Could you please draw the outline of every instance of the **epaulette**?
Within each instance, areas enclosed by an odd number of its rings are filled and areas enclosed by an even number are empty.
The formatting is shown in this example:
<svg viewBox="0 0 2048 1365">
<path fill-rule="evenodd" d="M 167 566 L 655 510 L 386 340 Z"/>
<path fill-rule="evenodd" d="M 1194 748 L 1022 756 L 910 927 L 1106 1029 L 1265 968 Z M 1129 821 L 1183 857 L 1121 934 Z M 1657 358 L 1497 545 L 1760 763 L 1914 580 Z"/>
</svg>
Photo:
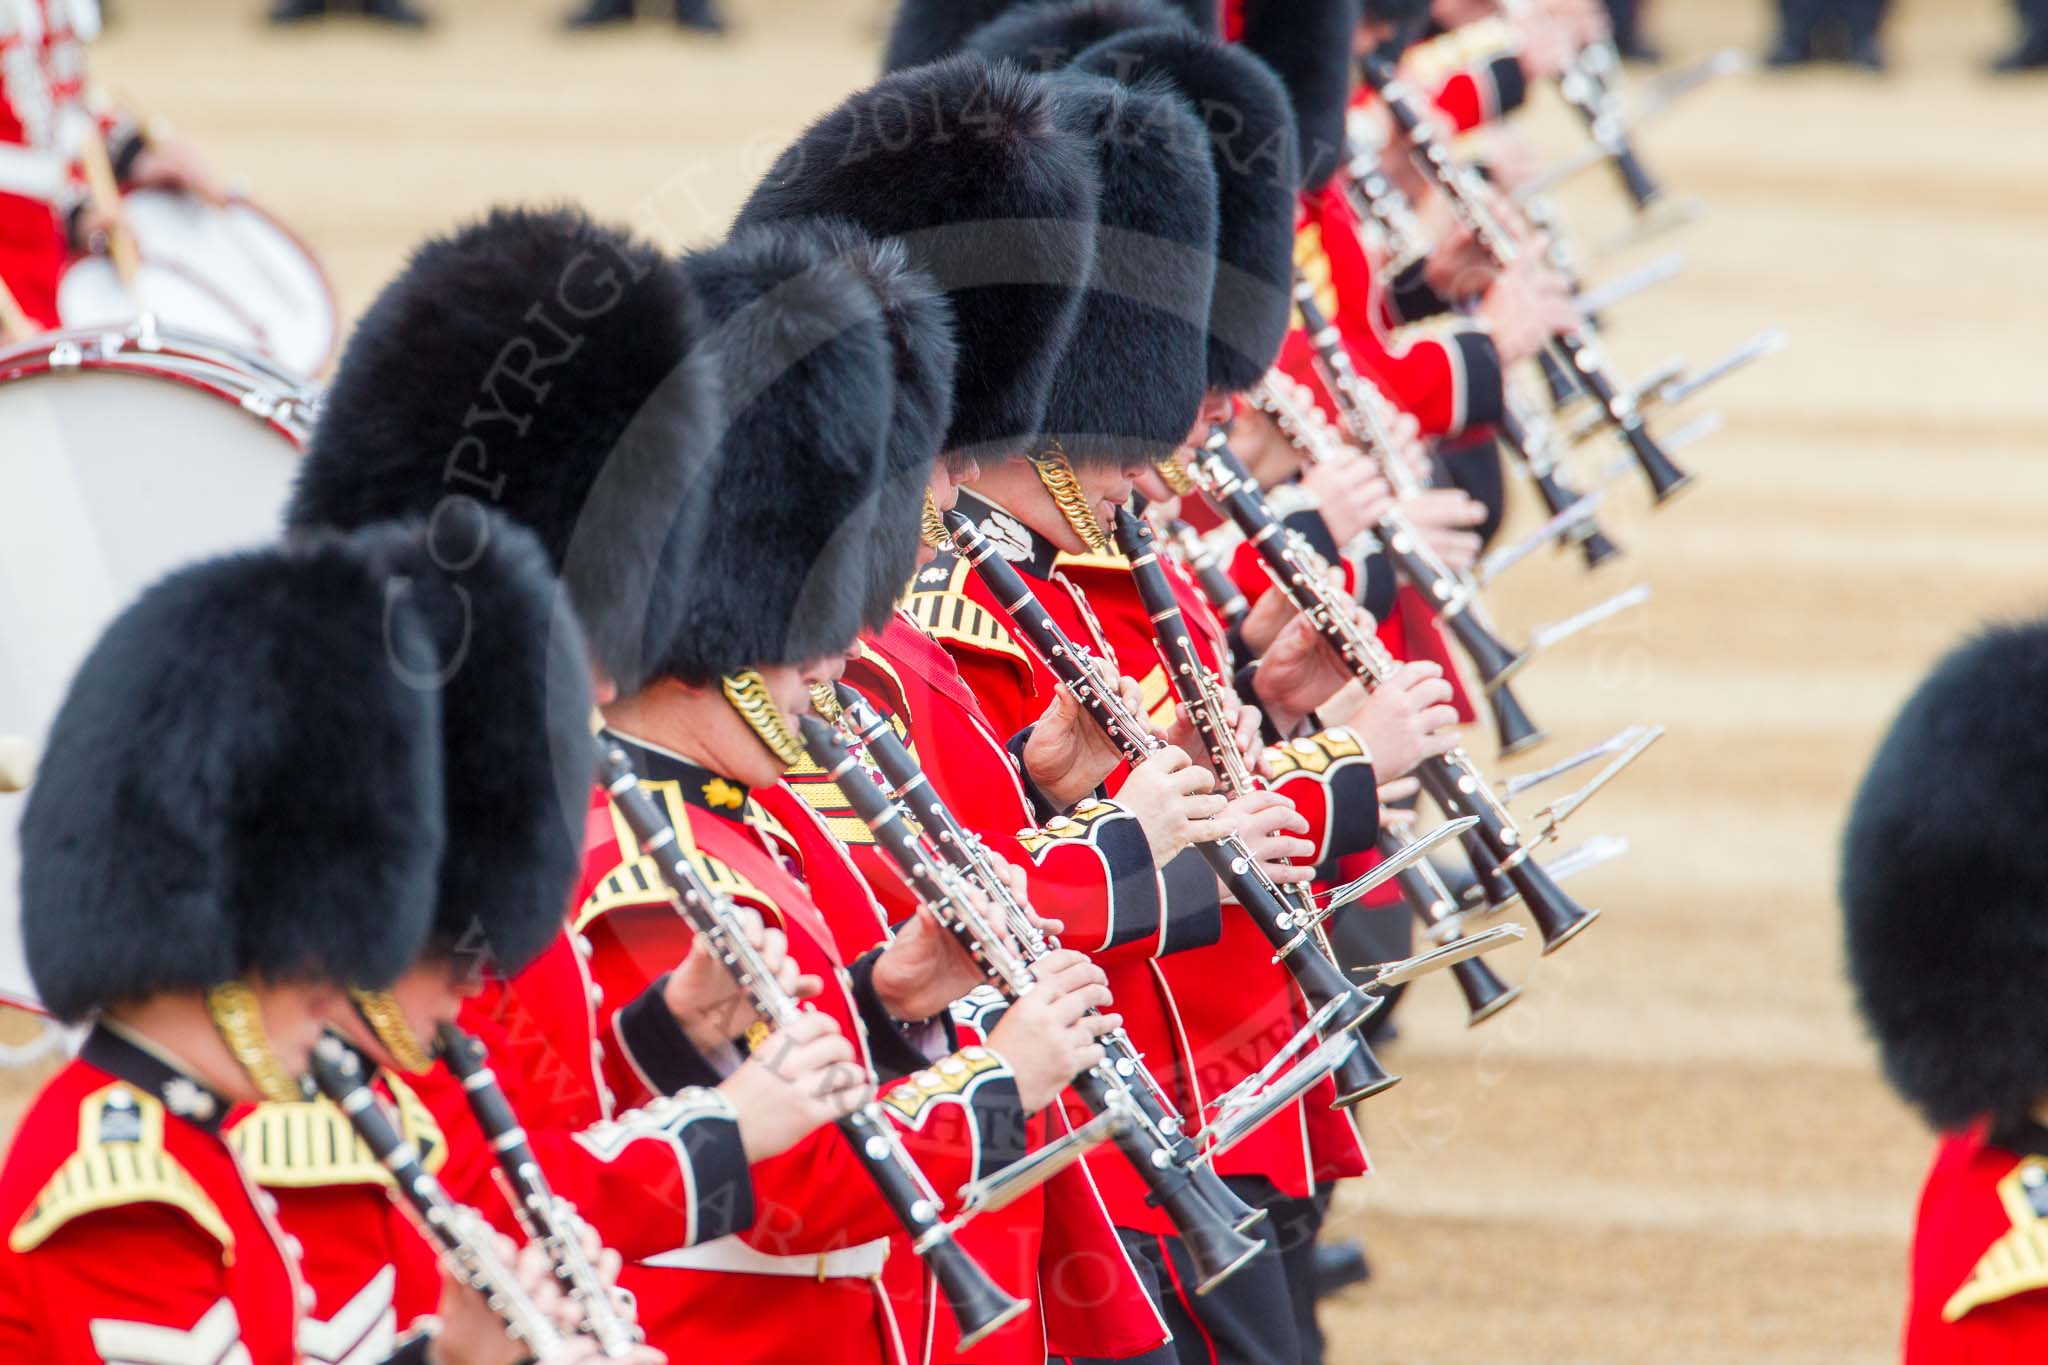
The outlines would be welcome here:
<svg viewBox="0 0 2048 1365">
<path fill-rule="evenodd" d="M 1027 852 L 1034 856 L 1054 843 L 1069 841 L 1087 841 L 1094 825 L 1103 819 L 1125 813 L 1122 808 L 1106 801 L 1088 798 L 1075 807 L 1071 814 L 1056 816 L 1038 828 L 1019 831 L 1017 838 Z"/>
<path fill-rule="evenodd" d="M 902 603 L 903 608 L 926 635 L 941 643 L 957 644 L 1010 658 L 1029 668 L 1031 658 L 1014 637 L 1009 623 L 965 594 L 965 578 L 973 569 L 966 561 L 944 554 L 917 576 L 918 587 Z M 941 587 L 926 587 L 927 582 L 945 584 Z"/>
<path fill-rule="evenodd" d="M 159 1099 L 119 1080 L 86 1096 L 80 1105 L 77 1149 L 58 1167 L 10 1234 L 9 1248 L 16 1253 L 30 1252 L 74 1219 L 96 1211 L 147 1203 L 163 1204 L 179 1210 L 219 1243 L 224 1261 L 232 1258 L 235 1238 L 214 1200 L 164 1147 L 164 1109 Z"/>
<path fill-rule="evenodd" d="M 865 847 L 877 843 L 873 831 L 853 810 L 837 783 L 828 780 L 823 770 L 807 754 L 788 770 L 785 781 L 824 822 L 833 835 L 846 845 Z M 899 716 L 891 713 L 886 720 L 906 747 L 915 755 L 907 729 Z M 861 769 L 867 780 L 877 780 L 869 760 L 862 754 Z M 787 835 L 778 824 L 773 832 L 786 839 Z M 763 819 L 772 819 L 766 811 L 760 811 Z M 864 780 L 858 776 L 850 775 L 848 780 Z"/>
<path fill-rule="evenodd" d="M 2030 1291 L 2048 1288 L 2048 1158 L 2030 1155 L 1998 1183 L 1998 1192 L 2013 1226 L 1981 1256 L 1968 1278 L 1943 1307 L 1943 1321 L 1955 1323 L 1974 1309 Z"/>
<path fill-rule="evenodd" d="M 258 1185 L 282 1189 L 364 1184 L 390 1185 L 389 1173 L 338 1107 L 324 1097 L 310 1102 L 262 1103 L 225 1135 L 245 1173 Z M 424 1169 L 436 1174 L 447 1159 L 442 1130 L 419 1097 L 399 1079 L 387 1073 L 383 1076 L 395 1102 L 402 1134 L 421 1155 Z"/>
<path fill-rule="evenodd" d="M 1263 766 L 1269 780 L 1277 782 L 1297 773 L 1324 774 L 1339 763 L 1353 759 L 1369 761 L 1364 745 L 1350 731 L 1339 728 L 1270 746 L 1264 753 Z"/>
<path fill-rule="evenodd" d="M 1294 259 L 1298 277 L 1312 283 L 1319 308 L 1327 318 L 1335 318 L 1339 310 L 1339 301 L 1334 280 L 1334 272 L 1324 243 L 1320 223 L 1312 220 L 1303 224 L 1296 233 Z M 1290 327 L 1297 330 L 1305 326 L 1297 306 L 1291 314 Z"/>
<path fill-rule="evenodd" d="M 621 863 L 595 886 L 576 914 L 574 928 L 578 933 L 603 914 L 620 907 L 665 904 L 671 894 L 653 859 L 640 851 L 639 843 L 615 807 L 612 812 Z M 731 898 L 747 900 L 749 904 L 775 913 L 773 903 L 749 879 L 695 846 L 679 784 L 672 780 L 643 780 L 640 786 L 663 804 L 680 846 L 707 885 Z"/>
<path fill-rule="evenodd" d="M 915 1126 L 920 1124 L 934 1103 L 962 1098 L 985 1074 L 1005 1070 L 1005 1063 L 996 1054 L 981 1046 L 970 1046 L 940 1060 L 879 1097 L 881 1103 L 896 1111 Z"/>
</svg>

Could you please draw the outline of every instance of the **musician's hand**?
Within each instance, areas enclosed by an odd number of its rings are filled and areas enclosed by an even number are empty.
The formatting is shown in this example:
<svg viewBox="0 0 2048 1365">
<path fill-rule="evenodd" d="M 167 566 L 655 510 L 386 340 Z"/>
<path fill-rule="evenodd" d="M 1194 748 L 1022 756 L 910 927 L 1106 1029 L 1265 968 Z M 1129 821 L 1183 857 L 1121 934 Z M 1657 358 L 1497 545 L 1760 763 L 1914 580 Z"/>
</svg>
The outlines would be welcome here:
<svg viewBox="0 0 2048 1365">
<path fill-rule="evenodd" d="M 1477 562 L 1483 543 L 1475 529 L 1486 521 L 1486 506 L 1458 488 L 1433 488 L 1401 502 L 1401 509 L 1420 534 L 1427 547 L 1454 572 L 1468 572 Z"/>
<path fill-rule="evenodd" d="M 1447 754 L 1459 744 L 1451 686 L 1436 663 L 1415 661 L 1402 664 L 1389 681 L 1377 687 L 1360 708 L 1342 722 L 1359 735 L 1372 757 L 1375 776 L 1383 782 L 1409 774 L 1426 758 Z"/>
<path fill-rule="evenodd" d="M 1393 491 L 1371 461 L 1359 454 L 1311 466 L 1302 477 L 1302 487 L 1315 496 L 1318 511 L 1337 546 L 1344 547 L 1375 526 L 1395 504 Z"/>
<path fill-rule="evenodd" d="M 699 935 L 685 959 L 669 975 L 663 994 L 664 1002 L 695 1048 L 707 1053 L 743 1034 L 758 1018 L 752 1002 L 720 960 L 707 939 Z M 816 996 L 823 989 L 819 977 L 803 974 L 789 954 L 783 931 L 765 926 L 761 917 L 749 908 L 736 907 L 735 921 L 784 990 L 800 999 Z"/>
<path fill-rule="evenodd" d="M 1090 717 L 1063 683 L 1056 690 L 1051 704 L 1040 717 L 1021 750 L 1026 775 L 1049 800 L 1062 809 L 1070 808 L 1096 790 L 1123 760 L 1118 747 Z M 1142 696 L 1133 680 L 1119 678 L 1119 691 L 1127 702 L 1140 698 L 1134 710 L 1143 715 Z"/>
<path fill-rule="evenodd" d="M 1455 305 L 1485 294 L 1501 271 L 1491 253 L 1477 241 L 1468 227 L 1461 223 L 1455 224 L 1437 241 L 1425 264 L 1424 275 L 1431 288 L 1444 300 Z"/>
<path fill-rule="evenodd" d="M 1286 797 L 1270 790 L 1257 790 L 1231 801 L 1227 817 L 1270 879 L 1282 884 L 1303 884 L 1314 880 L 1314 868 L 1294 865 L 1293 859 L 1313 857 L 1316 845 L 1299 836 L 1309 833 L 1309 823 Z"/>
<path fill-rule="evenodd" d="M 818 1011 L 804 1011 L 784 1029 L 769 1034 L 734 1074 L 717 1086 L 736 1113 L 741 1140 L 750 1164 L 785 1152 L 815 1130 L 854 1111 L 872 1096 L 871 1077 L 857 1060 L 853 1046 L 830 1017 Z"/>
<path fill-rule="evenodd" d="M 444 1265 L 436 1316 L 439 1326 L 427 1352 L 431 1365 L 515 1365 L 530 1358 L 530 1348 L 507 1335 L 504 1322 L 476 1290 L 454 1278 Z M 559 1317 L 565 1302 L 544 1251 L 530 1244 L 525 1249 L 503 1235 L 493 1235 L 499 1261 L 516 1269 L 516 1277 L 527 1297 L 543 1317 L 560 1325 Z"/>
<path fill-rule="evenodd" d="M 1517 57 L 1530 81 L 1554 79 L 1570 66 L 1584 44 L 1572 26 L 1558 22 L 1558 17 L 1539 5 L 1510 20 L 1516 32 Z"/>
<path fill-rule="evenodd" d="M 892 1017 L 907 1022 L 923 1021 L 942 1013 L 955 1001 L 987 982 L 983 972 L 953 934 L 940 925 L 929 909 L 920 907 L 914 915 L 902 922 L 876 962 L 873 977 L 875 991 Z"/>
<path fill-rule="evenodd" d="M 1294 617 L 1262 657 L 1253 678 L 1253 689 L 1275 729 L 1285 735 L 1303 719 L 1327 703 L 1352 677 L 1350 670 L 1324 642 L 1315 625 L 1304 616 Z"/>
<path fill-rule="evenodd" d="M 1155 753 L 1135 769 L 1117 794 L 1117 802 L 1132 813 L 1145 833 L 1156 865 L 1162 867 L 1192 844 L 1212 841 L 1228 834 L 1228 826 L 1220 819 L 1226 807 L 1225 798 L 1214 793 L 1215 779 L 1208 770 L 1193 762 L 1185 750 L 1170 746 Z"/>
<path fill-rule="evenodd" d="M 191 195 L 213 205 L 225 204 L 229 196 L 190 143 L 180 138 L 152 139 L 136 156 L 131 166 L 128 181 L 132 187 L 170 190 Z"/>
<path fill-rule="evenodd" d="M 1264 657 L 1283 629 L 1296 614 L 1296 609 L 1284 592 L 1274 589 L 1262 594 L 1246 614 L 1239 632 L 1246 649 L 1254 657 Z"/>
<path fill-rule="evenodd" d="M 1120 1025 L 1120 1015 L 1088 1013 L 1092 1010 L 1105 1010 L 1113 1003 L 1104 972 L 1080 952 L 1059 949 L 1036 963 L 1037 984 L 1009 1007 L 988 1038 L 988 1046 L 1007 1062 L 1015 1075 L 1024 1110 L 1033 1114 L 1052 1103 L 1074 1076 L 1103 1060 L 1103 1050 L 1096 1040 Z"/>
<path fill-rule="evenodd" d="M 1480 303 L 1479 314 L 1486 320 L 1503 364 L 1512 365 L 1534 358 L 1554 336 L 1578 327 L 1584 322 L 1565 280 L 1533 253 L 1526 254 L 1499 275 Z"/>
<path fill-rule="evenodd" d="M 1258 708 L 1245 706 L 1233 688 L 1222 687 L 1219 683 L 1218 694 L 1232 743 L 1237 753 L 1249 763 L 1255 763 L 1261 740 L 1262 714 Z M 1185 704 L 1177 704 L 1167 734 L 1168 743 L 1183 750 L 1220 779 L 1222 775 L 1219 762 L 1194 722 L 1192 713 Z"/>
<path fill-rule="evenodd" d="M 1380 782 L 1378 788 L 1378 798 L 1382 806 L 1393 810 L 1393 818 L 1405 821 L 1413 821 L 1413 811 L 1402 805 L 1416 798 L 1420 790 L 1419 780 L 1412 776 L 1404 776 Z"/>
</svg>

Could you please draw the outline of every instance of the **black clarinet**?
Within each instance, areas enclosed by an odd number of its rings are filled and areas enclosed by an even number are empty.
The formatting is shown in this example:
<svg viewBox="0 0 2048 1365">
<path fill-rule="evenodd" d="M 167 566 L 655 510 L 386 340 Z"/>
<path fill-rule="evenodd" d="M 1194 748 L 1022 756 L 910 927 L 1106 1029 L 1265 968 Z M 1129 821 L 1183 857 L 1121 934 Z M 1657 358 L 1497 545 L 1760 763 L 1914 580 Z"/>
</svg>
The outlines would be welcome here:
<svg viewBox="0 0 2048 1365">
<path fill-rule="evenodd" d="M 1447 927 L 1459 909 L 1455 897 L 1426 858 L 1396 873 L 1395 880 L 1403 897 L 1433 940 L 1442 943 L 1455 942 L 1461 935 Z M 1468 1027 L 1474 1027 L 1504 1010 L 1520 996 L 1520 988 L 1505 982 L 1483 959 L 1475 958 L 1450 967 L 1468 1008 Z M 1401 850 L 1400 840 L 1388 830 L 1381 830 L 1376 845 L 1383 856 L 1390 857 Z"/>
<path fill-rule="evenodd" d="M 1375 689 L 1393 676 L 1399 665 L 1377 638 L 1357 628 L 1346 603 L 1327 581 L 1327 567 L 1313 549 L 1274 518 L 1257 486 L 1229 454 L 1220 430 L 1194 468 L 1204 493 L 1253 541 L 1273 581 L 1366 687 Z M 1424 760 L 1415 773 L 1423 789 L 1447 818 L 1475 817 L 1479 823 L 1459 837 L 1492 904 L 1499 907 L 1519 898 L 1525 903 L 1544 940 L 1544 953 L 1551 953 L 1589 926 L 1599 913 L 1578 906 L 1531 856 L 1516 821 L 1462 749 Z"/>
<path fill-rule="evenodd" d="M 1557 518 L 1580 501 L 1583 495 L 1569 484 L 1559 472 L 1549 431 L 1539 429 L 1538 422 L 1548 423 L 1548 416 L 1532 421 L 1524 411 L 1515 389 L 1510 385 L 1506 405 L 1495 428 L 1498 439 L 1526 470 L 1550 517 Z M 1587 569 L 1597 569 L 1622 553 L 1620 548 L 1590 515 L 1567 533 L 1567 538 L 1581 550 Z"/>
<path fill-rule="evenodd" d="M 1410 143 L 1413 161 L 1468 226 L 1481 246 L 1504 268 L 1519 257 L 1519 245 L 1492 213 L 1470 166 L 1457 161 L 1439 139 L 1413 93 L 1385 60 L 1368 56 L 1360 66 Z M 1644 473 L 1658 502 L 1666 501 L 1691 482 L 1692 476 L 1678 467 L 1651 435 L 1631 394 L 1611 376 L 1599 344 L 1587 328 L 1574 327 L 1551 339 L 1550 345 L 1582 389 L 1595 401 L 1605 421 L 1622 437 Z"/>
<path fill-rule="evenodd" d="M 912 828 L 895 796 L 870 779 L 830 726 L 815 717 L 802 717 L 803 739 L 813 758 L 837 786 L 917 896 L 981 966 L 990 985 L 1013 1003 L 1037 984 L 1032 962 L 1051 949 L 997 876 L 960 839 L 967 834 L 918 770 L 905 786 L 917 790 L 916 809 L 923 832 Z M 1246 1237 L 1235 1224 L 1251 1225 L 1264 1216 L 1237 1199 L 1204 1162 L 1121 1031 L 1101 1038 L 1105 1060 L 1071 1079 L 1071 1087 L 1094 1115 L 1120 1109 L 1132 1120 L 1116 1134 L 1115 1142 L 1149 1189 L 1151 1201 L 1171 1217 L 1196 1267 L 1196 1294 L 1207 1293 L 1257 1256 L 1266 1243 Z M 887 724 L 855 693 L 844 714 L 885 779 L 910 755 Z M 960 893 L 963 885 L 1011 911 L 1000 928 L 988 922 L 970 896 Z M 877 743 L 894 749 L 886 763 Z M 1022 940 L 1014 948 L 1005 929 Z"/>
<path fill-rule="evenodd" d="M 1227 627 L 1237 627 L 1249 613 L 1249 603 L 1225 571 L 1220 553 L 1186 522 L 1176 518 L 1169 523 L 1167 530 L 1183 560 L 1212 606 Z"/>
<path fill-rule="evenodd" d="M 1388 512 L 1374 530 L 1397 575 L 1413 586 L 1471 660 L 1494 716 L 1501 753 L 1508 756 L 1533 748 L 1547 737 L 1509 687 L 1507 680 L 1527 662 L 1527 655 L 1508 648 L 1482 618 L 1476 586 L 1444 565 L 1398 508 Z M 1398 496 L 1413 496 L 1421 487 L 1406 470 L 1387 423 L 1371 410 L 1372 402 L 1383 398 L 1357 373 L 1336 332 L 1319 311 L 1311 285 L 1304 280 L 1296 285 L 1296 300 L 1317 352 L 1317 360 L 1348 433 L 1374 455 Z M 1315 461 L 1324 458 L 1317 427 L 1321 415 L 1306 404 L 1292 404 L 1269 382 L 1254 397 L 1292 443 Z"/>
<path fill-rule="evenodd" d="M 957 510 L 946 513 L 946 522 L 960 551 L 1032 648 L 1119 750 L 1130 766 L 1140 765 L 1163 744 L 1044 610 L 1032 589 L 969 519 Z M 1194 846 L 1277 953 L 1291 943 L 1302 925 L 1240 838 L 1235 835 Z M 1376 1011 L 1377 1003 L 1356 987 L 1321 952 L 1289 952 L 1284 965 L 1305 998 L 1316 1035 L 1328 1041 L 1353 1031 Z M 1399 1079 L 1382 1073 L 1360 1080 L 1365 1092 L 1339 1094 L 1338 1105 L 1356 1104 Z"/>
<path fill-rule="evenodd" d="M 353 1048 L 330 1034 L 317 1043 L 311 1056 L 312 1073 L 321 1091 L 340 1108 L 354 1129 L 393 1178 L 395 1198 L 435 1246 L 444 1265 L 457 1278 L 480 1294 L 514 1341 L 520 1342 L 537 1362 L 560 1358 L 569 1350 L 559 1330 L 519 1284 L 515 1271 L 498 1256 L 496 1233 L 478 1211 L 457 1203 L 423 1166 L 417 1149 L 407 1140 L 371 1086 L 373 1071 Z"/>
<path fill-rule="evenodd" d="M 621 1313 L 611 1291 L 591 1261 L 583 1243 L 588 1224 L 549 1184 L 524 1130 L 498 1082 L 482 1043 L 455 1025 L 444 1022 L 437 1033 L 441 1056 L 462 1085 L 466 1100 L 490 1146 L 506 1185 L 512 1206 L 528 1236 L 546 1251 L 562 1290 L 583 1308 L 584 1332 L 595 1340 L 606 1358 L 624 1358 L 644 1339 L 637 1326 Z"/>
<path fill-rule="evenodd" d="M 909 1239 L 914 1252 L 933 1274 L 961 1326 L 960 1349 L 967 1349 L 1028 1309 L 1029 1303 L 1004 1292 L 957 1242 L 940 1214 L 943 1202 L 900 1141 L 891 1122 L 872 1100 L 835 1123 Z M 673 825 L 642 786 L 625 750 L 601 736 L 597 738 L 600 777 L 613 804 L 670 889 L 678 910 L 696 933 L 710 945 L 770 1027 L 783 1028 L 794 1022 L 806 1006 L 787 993 L 738 927 L 736 907 L 704 881 L 683 850 Z"/>
<path fill-rule="evenodd" d="M 1610 79 L 1620 68 L 1619 54 L 1611 39 L 1600 39 L 1584 47 L 1555 81 L 1562 99 L 1577 113 L 1595 144 L 1605 155 L 1638 212 L 1648 210 L 1662 198 L 1662 188 L 1636 152 Z"/>
</svg>

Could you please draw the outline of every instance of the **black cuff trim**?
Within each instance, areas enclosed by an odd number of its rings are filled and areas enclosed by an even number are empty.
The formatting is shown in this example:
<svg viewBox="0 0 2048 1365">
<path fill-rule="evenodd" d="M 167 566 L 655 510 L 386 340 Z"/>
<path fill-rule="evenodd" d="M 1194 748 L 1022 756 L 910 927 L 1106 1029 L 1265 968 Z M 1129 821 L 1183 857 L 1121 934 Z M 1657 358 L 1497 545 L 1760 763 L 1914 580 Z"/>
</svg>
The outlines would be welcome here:
<svg viewBox="0 0 2048 1365">
<path fill-rule="evenodd" d="M 873 980 L 876 962 L 884 948 L 877 947 L 856 960 L 847 968 L 852 984 L 851 996 L 866 1032 L 869 1049 L 879 1080 L 886 1083 L 928 1068 L 931 1060 L 905 1036 L 904 1026 L 891 1016 L 875 991 Z"/>
<path fill-rule="evenodd" d="M 1454 433 L 1499 423 L 1505 411 L 1504 374 L 1498 351 L 1491 337 L 1480 331 L 1461 331 L 1452 338 L 1459 352 L 1465 379 L 1463 412 L 1454 415 Z"/>
<path fill-rule="evenodd" d="M 1497 107 L 1495 111 L 1496 116 L 1511 114 L 1527 101 L 1529 87 L 1526 73 L 1519 58 L 1511 53 L 1496 58 L 1490 63 L 1488 69 L 1496 95 Z"/>
<path fill-rule="evenodd" d="M 1335 769 L 1328 782 L 1325 860 L 1368 851 L 1375 847 L 1379 829 L 1378 781 L 1373 766 L 1365 763 L 1356 763 Z"/>
<path fill-rule="evenodd" d="M 1098 821 L 1090 827 L 1092 840 L 1105 865 L 1109 932 L 1103 950 L 1157 938 L 1165 908 L 1156 868 L 1142 824 L 1134 817 Z"/>
<path fill-rule="evenodd" d="M 978 1081 L 970 1093 L 969 1104 L 979 1143 L 971 1179 L 982 1179 L 1025 1158 L 1030 1152 L 1029 1116 L 1025 1112 L 1014 1075 L 1004 1072 Z"/>
<path fill-rule="evenodd" d="M 1215 944 L 1220 940 L 1222 920 L 1221 905 L 1215 874 L 1196 848 L 1187 848 L 1169 862 L 1161 872 L 1165 896 L 1165 917 L 1157 956 Z"/>
<path fill-rule="evenodd" d="M 1312 508 L 1305 508 L 1284 517 L 1284 525 L 1304 538 L 1326 562 L 1334 564 L 1339 557 L 1340 550 L 1330 530 L 1318 511 Z"/>
<path fill-rule="evenodd" d="M 1058 806 L 1040 789 L 1031 777 L 1024 758 L 1024 750 L 1035 728 L 1035 723 L 1025 727 L 1007 740 L 1005 746 L 1017 771 L 1036 825 L 1044 825 L 1056 817 L 1067 813 L 1066 809 Z"/>
<path fill-rule="evenodd" d="M 124 186 L 129 182 L 135 163 L 150 144 L 142 128 L 132 125 L 122 125 L 115 128 L 109 140 L 108 152 L 110 165 L 117 183 Z"/>
<path fill-rule="evenodd" d="M 669 1095 L 690 1086 L 715 1087 L 723 1077 L 696 1049 L 662 998 L 668 976 L 664 973 L 617 1013 L 614 1020 L 614 1032 L 630 1061 L 656 1094 Z"/>
<path fill-rule="evenodd" d="M 694 1243 L 699 1244 L 746 1230 L 755 1222 L 756 1209 L 747 1156 L 736 1119 L 721 1117 L 698 1117 L 683 1125 L 678 1136 L 689 1164 L 693 1185 Z"/>
<path fill-rule="evenodd" d="M 1433 289 L 1427 278 L 1427 259 L 1419 259 L 1411 263 L 1396 276 L 1390 287 L 1387 297 L 1389 309 L 1397 325 L 1406 325 L 1449 312 L 1452 305 Z"/>
</svg>

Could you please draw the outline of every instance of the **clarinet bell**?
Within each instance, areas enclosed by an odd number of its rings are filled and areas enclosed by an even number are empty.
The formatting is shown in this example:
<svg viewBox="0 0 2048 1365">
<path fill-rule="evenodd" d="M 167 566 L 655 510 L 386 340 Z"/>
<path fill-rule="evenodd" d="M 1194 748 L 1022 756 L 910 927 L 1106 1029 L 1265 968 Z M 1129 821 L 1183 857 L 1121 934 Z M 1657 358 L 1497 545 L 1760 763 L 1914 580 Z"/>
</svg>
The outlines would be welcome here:
<svg viewBox="0 0 2048 1365">
<path fill-rule="evenodd" d="M 1497 913 L 1514 904 L 1520 897 L 1519 888 L 1497 869 L 1493 856 L 1486 844 L 1477 834 L 1469 832 L 1459 837 L 1472 869 L 1474 881 L 1488 913 Z"/>
<path fill-rule="evenodd" d="M 958 1349 L 965 1352 L 1026 1311 L 1030 1303 L 1003 1291 L 950 1235 L 943 1235 L 919 1252 L 926 1265 L 931 1269 L 960 1329 Z"/>
<path fill-rule="evenodd" d="M 1247 1236 L 1241 1228 L 1234 1227 L 1228 1214 L 1219 1211 L 1191 1176 L 1170 1211 L 1177 1233 L 1189 1254 L 1194 1270 L 1194 1291 L 1197 1296 L 1208 1294 L 1267 1249 L 1267 1241 Z M 1205 1165 L 1196 1169 L 1207 1173 L 1208 1179 L 1228 1194 L 1228 1187 Z M 1264 1211 L 1253 1211 L 1259 1217 Z"/>
<path fill-rule="evenodd" d="M 1538 746 L 1547 739 L 1547 734 L 1531 719 L 1507 685 L 1503 683 L 1488 694 L 1488 701 L 1493 713 L 1498 738 L 1500 755 L 1504 758 L 1516 755 Z"/>
<path fill-rule="evenodd" d="M 1467 1028 L 1476 1027 L 1504 1010 L 1521 996 L 1521 988 L 1508 984 L 1481 959 L 1475 958 L 1453 966 L 1451 971 L 1468 1007 Z"/>
<path fill-rule="evenodd" d="M 1597 569 L 1621 554 L 1620 548 L 1590 516 L 1567 536 L 1580 549 L 1589 570 Z M 1535 484 L 1543 501 L 1551 516 L 1558 516 L 1580 500 L 1580 495 L 1568 488 L 1553 470 L 1535 477 Z"/>
<path fill-rule="evenodd" d="M 1694 476 L 1680 468 L 1663 449 L 1644 426 L 1637 424 L 1631 426 L 1625 433 L 1630 450 L 1649 482 L 1654 500 L 1659 506 L 1665 503 L 1692 484 Z"/>
<path fill-rule="evenodd" d="M 1331 1109 L 1349 1109 L 1397 1084 L 1402 1077 L 1386 1071 L 1361 1034 L 1353 1034 L 1355 1045 L 1346 1059 L 1331 1074 L 1337 1092 Z"/>
<path fill-rule="evenodd" d="M 1545 869 L 1528 857 L 1508 868 L 1506 874 L 1526 906 L 1543 940 L 1543 954 L 1548 955 L 1572 940 L 1595 920 L 1600 912 L 1582 907 L 1561 888 Z"/>
<path fill-rule="evenodd" d="M 1621 555 L 1621 548 L 1596 524 L 1590 522 L 1584 534 L 1572 537 L 1583 555 L 1588 570 L 1595 570 Z"/>
<path fill-rule="evenodd" d="M 1240 1199 L 1211 1167 L 1205 1164 L 1197 1164 L 1190 1173 L 1191 1182 L 1199 1195 L 1239 1233 L 1246 1233 L 1267 1219 L 1266 1210 L 1255 1207 Z"/>
</svg>

